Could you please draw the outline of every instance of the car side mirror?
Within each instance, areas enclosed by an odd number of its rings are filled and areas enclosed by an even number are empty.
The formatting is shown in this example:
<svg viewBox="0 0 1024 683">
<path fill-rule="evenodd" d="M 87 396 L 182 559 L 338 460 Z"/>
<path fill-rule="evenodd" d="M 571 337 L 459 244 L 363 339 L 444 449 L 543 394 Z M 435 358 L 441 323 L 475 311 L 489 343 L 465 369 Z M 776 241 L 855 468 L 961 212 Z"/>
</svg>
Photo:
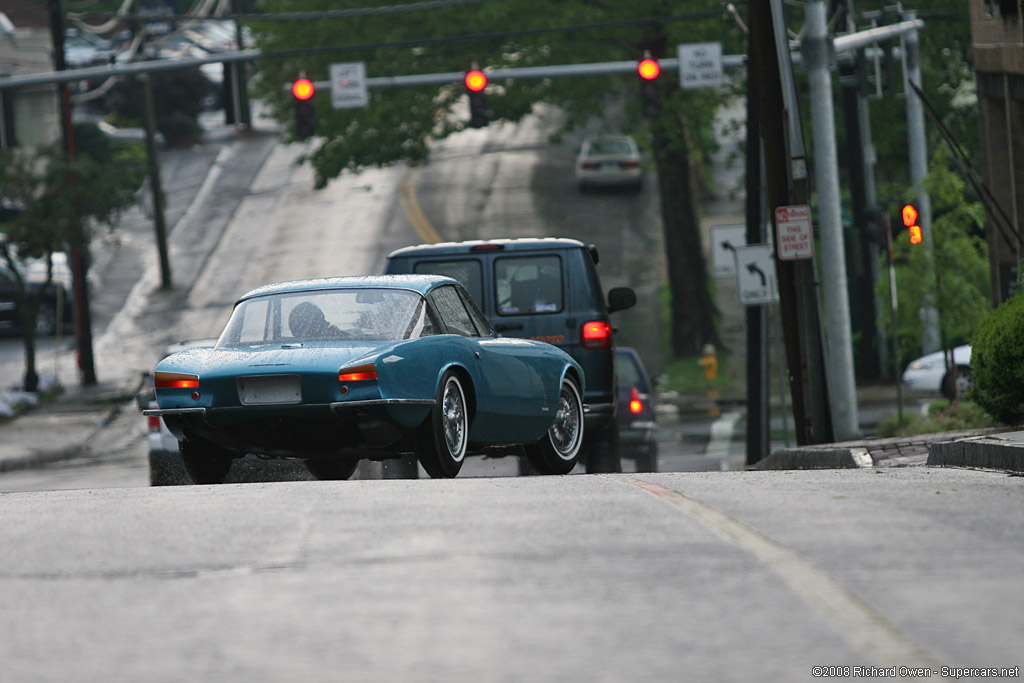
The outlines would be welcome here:
<svg viewBox="0 0 1024 683">
<path fill-rule="evenodd" d="M 633 289 L 628 287 L 620 287 L 611 289 L 608 293 L 608 309 L 609 313 L 627 309 L 633 307 L 636 303 L 636 295 Z"/>
</svg>

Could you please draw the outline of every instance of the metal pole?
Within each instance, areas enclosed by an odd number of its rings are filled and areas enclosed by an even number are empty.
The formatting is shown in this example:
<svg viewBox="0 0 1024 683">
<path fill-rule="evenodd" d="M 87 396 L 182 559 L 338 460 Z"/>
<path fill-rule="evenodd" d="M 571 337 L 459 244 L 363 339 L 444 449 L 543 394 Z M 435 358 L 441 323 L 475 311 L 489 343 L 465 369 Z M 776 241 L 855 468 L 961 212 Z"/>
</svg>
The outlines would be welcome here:
<svg viewBox="0 0 1024 683">
<path fill-rule="evenodd" d="M 928 172 L 927 149 L 923 105 L 910 83 L 921 86 L 920 55 L 918 34 L 916 30 L 906 33 L 903 39 L 904 71 L 910 176 L 911 185 L 917 189 L 916 207 L 919 213 L 919 224 L 922 228 L 923 238 L 921 246 L 934 272 L 934 242 L 932 230 L 930 199 L 923 185 L 923 181 Z M 921 334 L 922 353 L 930 353 L 940 349 L 939 318 L 933 289 L 926 292 L 921 312 L 922 325 Z M 907 12 L 905 18 L 912 20 L 916 17 L 913 12 Z"/>
<path fill-rule="evenodd" d="M 154 214 L 154 225 L 159 258 L 161 277 L 161 285 L 163 289 L 170 289 L 173 285 L 167 242 L 167 232 L 164 209 L 165 205 L 156 140 L 156 128 L 152 81 L 151 77 L 147 72 L 136 76 L 143 86 L 143 111 L 146 136 L 146 146 Z"/>
<path fill-rule="evenodd" d="M 819 221 L 826 327 L 825 331 L 829 358 L 826 369 L 833 410 L 832 420 L 835 437 L 840 441 L 858 438 L 859 432 L 846 267 L 841 218 L 837 153 L 829 66 L 831 42 L 827 34 L 825 3 L 817 0 L 805 4 L 806 34 L 803 44 L 804 59 L 809 74 Z"/>
</svg>

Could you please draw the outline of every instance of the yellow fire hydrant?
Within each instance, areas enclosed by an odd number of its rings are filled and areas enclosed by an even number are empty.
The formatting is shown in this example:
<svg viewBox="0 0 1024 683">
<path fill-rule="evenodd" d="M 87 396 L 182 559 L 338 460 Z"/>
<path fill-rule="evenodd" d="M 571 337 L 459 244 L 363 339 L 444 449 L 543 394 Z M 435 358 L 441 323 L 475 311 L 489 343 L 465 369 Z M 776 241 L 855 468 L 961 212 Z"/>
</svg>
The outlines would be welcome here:
<svg viewBox="0 0 1024 683">
<path fill-rule="evenodd" d="M 705 378 L 708 384 L 708 396 L 710 403 L 708 412 L 710 416 L 716 417 L 720 415 L 720 410 L 717 403 L 718 395 L 718 390 L 712 385 L 718 376 L 718 361 L 716 347 L 712 344 L 705 344 L 702 349 L 702 356 L 698 363 L 703 370 Z"/>
</svg>

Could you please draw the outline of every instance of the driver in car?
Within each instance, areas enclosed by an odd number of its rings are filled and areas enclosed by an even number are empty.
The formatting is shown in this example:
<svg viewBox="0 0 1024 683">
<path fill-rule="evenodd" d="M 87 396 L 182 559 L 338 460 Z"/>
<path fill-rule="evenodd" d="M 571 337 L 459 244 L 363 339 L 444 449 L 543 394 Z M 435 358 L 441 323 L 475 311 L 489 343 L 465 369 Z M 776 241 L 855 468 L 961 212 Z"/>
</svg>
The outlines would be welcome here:
<svg viewBox="0 0 1024 683">
<path fill-rule="evenodd" d="M 320 340 L 340 339 L 344 337 L 340 329 L 327 321 L 323 312 L 318 306 L 309 302 L 302 302 L 295 307 L 289 315 L 288 320 L 290 328 L 294 336 L 301 339 Z"/>
</svg>

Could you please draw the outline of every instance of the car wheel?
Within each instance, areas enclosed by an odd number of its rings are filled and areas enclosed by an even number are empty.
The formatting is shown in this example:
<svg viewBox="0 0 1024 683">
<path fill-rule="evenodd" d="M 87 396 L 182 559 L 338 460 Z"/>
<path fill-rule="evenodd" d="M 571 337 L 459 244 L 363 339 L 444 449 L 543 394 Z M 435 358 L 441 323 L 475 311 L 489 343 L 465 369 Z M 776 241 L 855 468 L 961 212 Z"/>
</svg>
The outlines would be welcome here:
<svg viewBox="0 0 1024 683">
<path fill-rule="evenodd" d="M 453 478 L 458 474 L 464 461 L 468 442 L 468 409 L 462 385 L 456 373 L 449 370 L 443 377 L 437 392 L 435 404 L 428 419 L 418 434 L 417 454 L 423 467 L 432 478 Z"/>
<path fill-rule="evenodd" d="M 525 452 L 530 463 L 540 474 L 567 474 L 573 469 L 578 461 L 583 439 L 584 425 L 582 400 L 576 382 L 567 377 L 562 384 L 555 419 L 545 436 L 536 444 L 525 446 Z"/>
<path fill-rule="evenodd" d="M 657 443 L 654 442 L 644 447 L 637 453 L 636 460 L 636 472 L 658 472 L 657 461 Z"/>
<path fill-rule="evenodd" d="M 231 468 L 232 460 L 227 451 L 212 443 L 194 438 L 179 441 L 180 450 L 185 470 L 195 484 L 222 484 Z"/>
<path fill-rule="evenodd" d="M 945 397 L 950 400 L 954 400 L 965 397 L 973 386 L 973 380 L 968 366 L 957 366 L 953 375 L 948 373 L 943 377 L 942 384 L 942 392 Z"/>
<path fill-rule="evenodd" d="M 585 459 L 585 465 L 587 473 L 613 473 L 622 471 L 618 440 L 618 426 L 614 422 L 608 428 L 597 431 L 593 430 L 587 433 L 584 443 Z"/>
<path fill-rule="evenodd" d="M 305 464 L 309 472 L 318 480 L 346 480 L 350 478 L 355 471 L 360 460 L 356 458 L 314 458 L 316 459 L 306 459 Z"/>
</svg>

